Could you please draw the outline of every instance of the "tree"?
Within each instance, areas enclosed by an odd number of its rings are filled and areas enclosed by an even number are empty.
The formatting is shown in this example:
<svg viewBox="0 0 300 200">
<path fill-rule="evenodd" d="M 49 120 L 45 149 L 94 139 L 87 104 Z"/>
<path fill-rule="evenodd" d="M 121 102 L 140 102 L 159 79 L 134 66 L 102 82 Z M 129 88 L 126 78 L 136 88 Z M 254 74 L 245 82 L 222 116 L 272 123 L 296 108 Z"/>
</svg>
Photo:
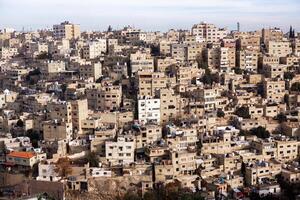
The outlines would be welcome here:
<svg viewBox="0 0 300 200">
<path fill-rule="evenodd" d="M 237 109 L 235 112 L 236 115 L 243 118 L 250 118 L 249 111 L 248 113 L 248 108 L 244 106 L 242 106 L 238 108 Z"/>
<path fill-rule="evenodd" d="M 280 123 L 286 122 L 287 120 L 287 118 L 285 114 L 281 113 L 279 113 L 276 117 L 276 118 L 279 122 Z"/>
<path fill-rule="evenodd" d="M 29 137 L 33 147 L 36 148 L 38 148 L 38 141 L 42 140 L 42 135 L 36 131 L 32 129 L 30 129 L 26 131 L 26 136 Z"/>
<path fill-rule="evenodd" d="M 267 129 L 261 126 L 259 126 L 259 127 L 251 129 L 250 131 L 252 135 L 255 135 L 260 138 L 265 139 L 270 137 L 270 135 L 269 131 L 265 130 Z"/>
<path fill-rule="evenodd" d="M 142 200 L 142 198 L 136 193 L 132 191 L 128 191 L 124 196 L 122 199 L 125 200 Z"/>
<path fill-rule="evenodd" d="M 240 130 L 239 135 L 240 136 L 250 136 L 251 134 L 251 132 L 247 130 Z"/>
<path fill-rule="evenodd" d="M 107 32 L 112 32 L 112 30 L 113 30 L 111 25 L 110 24 L 107 30 Z"/>
<path fill-rule="evenodd" d="M 234 70 L 235 74 L 243 74 L 243 70 L 239 67 L 235 67 Z"/>
<path fill-rule="evenodd" d="M 92 167 L 99 167 L 99 159 L 95 152 L 89 152 L 86 158 L 91 168 Z"/>
<path fill-rule="evenodd" d="M 289 34 L 289 38 L 294 38 L 293 35 L 293 28 L 294 27 L 290 26 Z"/>
<path fill-rule="evenodd" d="M 210 69 L 205 69 L 205 73 L 201 79 L 201 80 L 204 84 L 211 85 L 214 83 L 219 83 L 219 75 L 217 74 L 212 74 Z"/>
<path fill-rule="evenodd" d="M 43 59 L 47 59 L 51 60 L 52 59 L 52 55 L 46 52 L 43 52 L 39 54 L 39 56 L 38 54 L 36 58 L 42 60 Z"/>
<path fill-rule="evenodd" d="M 217 117 L 222 118 L 225 116 L 224 110 L 223 112 L 221 109 L 218 109 L 217 112 Z"/>
<path fill-rule="evenodd" d="M 284 79 L 292 80 L 294 78 L 295 74 L 292 72 L 291 72 L 287 71 L 289 72 L 284 72 Z"/>
<path fill-rule="evenodd" d="M 63 158 L 59 158 L 56 164 L 55 172 L 59 174 L 59 176 L 64 177 L 66 177 L 72 173 L 71 162 L 69 158 L 67 157 L 61 157 Z"/>
<path fill-rule="evenodd" d="M 24 122 L 20 119 L 19 119 L 16 124 L 18 128 L 19 127 L 23 127 L 24 126 Z"/>
<path fill-rule="evenodd" d="M 300 92 L 300 82 L 296 82 L 292 84 L 291 89 L 291 90 L 296 92 Z"/>
<path fill-rule="evenodd" d="M 41 73 L 39 69 L 37 69 L 39 68 L 35 69 L 29 72 L 25 79 L 28 83 L 29 81 L 30 86 L 31 85 L 37 84 L 40 78 Z"/>
</svg>

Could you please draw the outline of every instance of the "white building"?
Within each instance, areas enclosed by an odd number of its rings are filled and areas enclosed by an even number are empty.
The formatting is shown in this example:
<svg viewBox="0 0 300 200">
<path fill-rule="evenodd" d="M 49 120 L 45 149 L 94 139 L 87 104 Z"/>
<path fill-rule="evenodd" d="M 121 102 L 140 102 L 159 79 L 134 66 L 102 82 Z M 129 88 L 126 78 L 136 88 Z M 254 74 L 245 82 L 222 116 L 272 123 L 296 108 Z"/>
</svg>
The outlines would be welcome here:
<svg viewBox="0 0 300 200">
<path fill-rule="evenodd" d="M 122 164 L 129 164 L 134 162 L 135 141 L 133 138 L 127 137 L 121 137 L 119 136 L 117 140 L 118 141 L 106 141 L 105 144 L 105 152 L 106 158 L 109 163 L 113 165 Z"/>
<path fill-rule="evenodd" d="M 201 24 L 195 24 L 192 28 L 192 35 L 196 36 L 196 40 L 199 42 L 206 42 L 213 43 L 218 42 L 222 39 L 227 36 L 228 32 L 228 30 L 226 29 L 221 29 L 212 24 L 208 24 L 204 22 L 199 23 Z"/>
<path fill-rule="evenodd" d="M 37 180 L 44 181 L 53 181 L 55 182 L 60 180 L 62 178 L 60 177 L 59 177 L 57 172 L 55 172 L 55 170 L 56 166 L 54 164 L 44 161 L 46 162 L 40 162 L 38 166 L 38 170 L 39 176 L 38 174 Z"/>
<path fill-rule="evenodd" d="M 154 70 L 154 60 L 150 53 L 144 53 L 139 51 L 135 53 L 130 55 L 131 69 L 131 73 L 135 73 L 140 70 L 140 71 L 144 71 L 153 72 Z"/>
<path fill-rule="evenodd" d="M 98 57 L 107 52 L 107 40 L 105 39 L 97 39 L 99 40 L 90 42 L 83 46 L 82 57 L 85 59 L 93 59 Z"/>
<path fill-rule="evenodd" d="M 141 123 L 153 122 L 160 123 L 160 99 L 156 99 L 144 98 L 138 100 L 138 118 Z"/>
</svg>

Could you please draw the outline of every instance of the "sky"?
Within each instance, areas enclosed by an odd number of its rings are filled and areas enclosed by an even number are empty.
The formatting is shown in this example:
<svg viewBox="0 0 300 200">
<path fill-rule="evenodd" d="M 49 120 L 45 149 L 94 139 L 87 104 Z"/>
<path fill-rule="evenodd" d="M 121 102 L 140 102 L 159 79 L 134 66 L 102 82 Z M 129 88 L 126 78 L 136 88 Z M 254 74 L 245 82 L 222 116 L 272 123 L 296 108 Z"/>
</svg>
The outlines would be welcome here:
<svg viewBox="0 0 300 200">
<path fill-rule="evenodd" d="M 53 24 L 57 24 L 66 20 L 76 24 L 80 24 L 82 30 L 106 30 L 110 24 L 114 29 L 122 28 L 125 25 L 129 25 L 149 31 L 165 31 L 172 28 L 177 29 L 190 29 L 192 25 L 204 21 L 209 23 L 213 23 L 220 27 L 226 27 L 232 30 L 236 29 L 237 22 L 240 22 L 242 31 L 255 30 L 274 26 L 282 28 L 284 30 L 288 30 L 291 24 L 298 31 L 300 31 L 300 0 L 0 0 L 0 29 L 7 27 L 11 27 L 17 30 L 34 30 L 38 29 L 51 28 Z"/>
</svg>

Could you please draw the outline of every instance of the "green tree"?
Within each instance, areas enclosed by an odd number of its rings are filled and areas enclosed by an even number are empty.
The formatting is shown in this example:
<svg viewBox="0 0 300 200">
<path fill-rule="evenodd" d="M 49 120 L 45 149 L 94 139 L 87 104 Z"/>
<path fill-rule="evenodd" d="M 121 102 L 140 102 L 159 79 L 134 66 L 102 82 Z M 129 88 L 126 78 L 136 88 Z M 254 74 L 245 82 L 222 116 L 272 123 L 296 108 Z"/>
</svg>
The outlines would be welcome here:
<svg viewBox="0 0 300 200">
<path fill-rule="evenodd" d="M 287 118 L 285 114 L 281 113 L 280 113 L 276 116 L 276 120 L 277 119 L 279 123 L 282 123 L 287 121 Z"/>
<path fill-rule="evenodd" d="M 207 85 L 212 85 L 214 83 L 219 83 L 220 79 L 219 81 L 219 75 L 217 74 L 212 74 L 210 69 L 205 69 L 205 73 L 201 79 L 202 82 Z"/>
<path fill-rule="evenodd" d="M 142 199 L 137 193 L 130 191 L 129 191 L 124 195 L 123 200 L 142 200 Z"/>
<path fill-rule="evenodd" d="M 41 139 L 42 141 L 42 135 L 36 131 L 32 129 L 30 129 L 26 131 L 26 136 L 29 137 L 33 147 L 36 148 L 38 148 L 38 143 Z"/>
<path fill-rule="evenodd" d="M 248 113 L 248 108 L 244 106 L 240 106 L 242 107 L 237 108 L 235 112 L 236 115 L 243 118 L 250 118 L 249 111 Z"/>
<path fill-rule="evenodd" d="M 291 91 L 300 92 L 300 82 L 297 82 L 293 83 L 291 87 Z"/>
<path fill-rule="evenodd" d="M 235 74 L 241 74 L 239 75 L 243 74 L 243 70 L 241 68 L 237 67 L 235 67 L 234 70 Z"/>
<path fill-rule="evenodd" d="M 87 156 L 86 157 L 87 160 L 91 168 L 92 167 L 99 167 L 99 159 L 95 152 L 89 152 Z"/>
<path fill-rule="evenodd" d="M 18 128 L 19 127 L 23 127 L 24 126 L 24 122 L 20 119 L 19 119 L 16 124 Z"/>
<path fill-rule="evenodd" d="M 251 129 L 250 131 L 252 135 L 255 135 L 260 138 L 265 139 L 270 137 L 270 135 L 269 131 L 265 130 L 267 129 L 261 126 L 259 126 L 259 127 Z"/>
<path fill-rule="evenodd" d="M 284 72 L 284 79 L 292 80 L 294 78 L 295 74 L 292 72 Z"/>
<path fill-rule="evenodd" d="M 217 117 L 222 118 L 225 116 L 224 110 L 223 112 L 221 109 L 218 109 L 217 112 Z"/>
</svg>

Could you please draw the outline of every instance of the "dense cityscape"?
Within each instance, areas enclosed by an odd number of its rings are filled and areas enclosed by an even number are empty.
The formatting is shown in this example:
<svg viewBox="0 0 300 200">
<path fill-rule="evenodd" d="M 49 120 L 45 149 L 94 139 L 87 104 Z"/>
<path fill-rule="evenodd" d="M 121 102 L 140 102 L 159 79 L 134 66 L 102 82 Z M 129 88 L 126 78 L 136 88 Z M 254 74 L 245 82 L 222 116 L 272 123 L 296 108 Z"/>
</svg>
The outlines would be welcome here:
<svg viewBox="0 0 300 200">
<path fill-rule="evenodd" d="M 0 199 L 48 200 L 52 199 L 79 200 L 83 199 L 100 200 L 175 200 L 254 199 L 300 199 L 300 60 L 300 34 L 291 26 L 287 25 L 288 31 L 270 27 L 246 32 L 241 30 L 239 22 L 235 31 L 205 22 L 196 23 L 188 30 L 176 30 L 149 32 L 132 26 L 116 29 L 111 25 L 104 31 L 85 31 L 75 22 L 64 21 L 48 29 L 32 31 L 16 31 L 10 27 L 0 30 Z"/>
</svg>

